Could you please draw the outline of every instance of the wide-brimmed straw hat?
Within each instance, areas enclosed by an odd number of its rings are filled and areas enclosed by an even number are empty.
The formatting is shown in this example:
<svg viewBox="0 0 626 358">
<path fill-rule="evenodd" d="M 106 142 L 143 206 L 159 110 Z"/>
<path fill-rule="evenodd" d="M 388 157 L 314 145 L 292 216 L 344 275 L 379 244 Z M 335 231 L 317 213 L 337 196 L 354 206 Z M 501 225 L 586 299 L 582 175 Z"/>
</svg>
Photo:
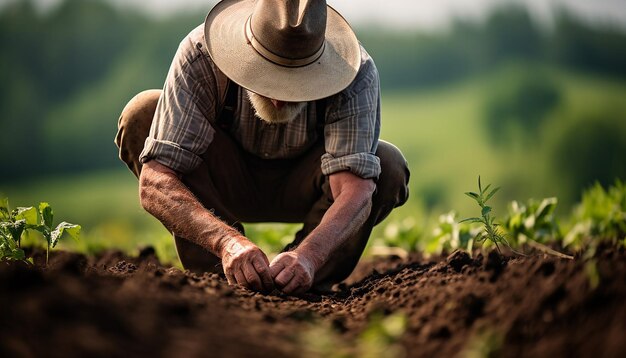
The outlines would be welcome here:
<svg viewBox="0 0 626 358">
<path fill-rule="evenodd" d="M 323 0 L 222 0 L 210 11 L 205 22 L 205 40 L 209 54 L 219 69 L 233 81 L 243 87 L 268 98 L 290 102 L 311 101 L 330 96 L 344 90 L 355 78 L 361 62 L 360 46 L 354 33 L 346 20 Z"/>
</svg>

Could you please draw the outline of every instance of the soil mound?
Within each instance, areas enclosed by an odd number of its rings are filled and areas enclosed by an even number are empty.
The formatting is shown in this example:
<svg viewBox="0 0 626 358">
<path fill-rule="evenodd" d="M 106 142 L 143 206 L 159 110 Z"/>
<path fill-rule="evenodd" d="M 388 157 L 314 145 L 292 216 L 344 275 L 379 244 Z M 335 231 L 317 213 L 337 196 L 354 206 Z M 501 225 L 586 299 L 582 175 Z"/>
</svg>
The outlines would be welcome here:
<svg viewBox="0 0 626 358">
<path fill-rule="evenodd" d="M 565 260 L 547 256 L 503 257 L 494 252 L 472 258 L 467 253 L 457 252 L 437 260 L 426 260 L 418 255 L 405 260 L 391 257 L 363 263 L 348 282 L 332 295 L 307 294 L 301 297 L 288 297 L 276 291 L 267 295 L 228 285 L 222 276 L 207 273 L 199 275 L 160 265 L 152 249 L 143 250 L 135 259 L 113 251 L 89 258 L 75 253 L 55 252 L 44 269 L 40 257 L 33 266 L 20 263 L 0 264 L 0 357 L 54 356 L 119 356 L 148 355 L 157 356 L 292 357 L 317 355 L 323 337 L 308 334 L 318 327 L 339 340 L 345 349 L 356 344 L 374 317 L 400 313 L 406 317 L 406 328 L 394 344 L 393 353 L 413 357 L 452 357 L 471 350 L 501 356 L 548 357 L 567 356 L 626 357 L 626 254 L 623 249 L 604 248 L 598 251 L 595 268 L 580 260 Z"/>
</svg>

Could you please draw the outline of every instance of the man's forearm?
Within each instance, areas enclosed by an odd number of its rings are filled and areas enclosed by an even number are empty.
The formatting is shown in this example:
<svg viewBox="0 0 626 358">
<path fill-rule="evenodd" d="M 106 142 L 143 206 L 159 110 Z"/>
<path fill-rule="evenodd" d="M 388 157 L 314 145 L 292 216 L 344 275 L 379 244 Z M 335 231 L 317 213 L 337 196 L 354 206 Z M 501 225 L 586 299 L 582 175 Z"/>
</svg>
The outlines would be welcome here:
<svg viewBox="0 0 626 358">
<path fill-rule="evenodd" d="M 175 174 L 156 162 L 150 162 L 143 167 L 140 179 L 140 201 L 144 209 L 161 221 L 167 228 L 178 236 L 182 237 L 203 247 L 215 255 L 221 258 L 222 251 L 229 238 L 241 236 L 239 232 L 221 221 L 205 208 Z"/>
<path fill-rule="evenodd" d="M 320 223 L 299 246 L 296 250 L 304 253 L 311 258 L 316 271 L 323 267 L 331 255 L 337 250 L 354 234 L 361 228 L 369 216 L 372 207 L 371 192 L 356 190 L 347 190 L 338 195 L 333 203 L 324 215 Z"/>
</svg>

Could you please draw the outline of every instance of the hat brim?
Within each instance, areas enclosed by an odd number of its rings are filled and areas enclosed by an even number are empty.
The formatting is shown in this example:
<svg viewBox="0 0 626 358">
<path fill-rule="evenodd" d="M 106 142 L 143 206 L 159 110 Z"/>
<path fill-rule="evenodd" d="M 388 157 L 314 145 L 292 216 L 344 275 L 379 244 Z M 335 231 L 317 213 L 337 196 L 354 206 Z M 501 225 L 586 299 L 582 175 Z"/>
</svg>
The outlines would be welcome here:
<svg viewBox="0 0 626 358">
<path fill-rule="evenodd" d="M 287 67 L 276 64 L 264 58 L 248 43 L 245 33 L 245 24 L 254 7 L 254 0 L 222 0 L 207 15 L 204 28 L 206 45 L 211 58 L 220 70 L 233 81 L 243 87 L 268 98 L 292 102 L 311 101 L 327 97 L 342 91 L 355 79 L 361 60 L 360 46 L 354 33 L 345 19 L 328 5 L 325 49 L 320 58 L 311 64 L 301 67 Z"/>
</svg>

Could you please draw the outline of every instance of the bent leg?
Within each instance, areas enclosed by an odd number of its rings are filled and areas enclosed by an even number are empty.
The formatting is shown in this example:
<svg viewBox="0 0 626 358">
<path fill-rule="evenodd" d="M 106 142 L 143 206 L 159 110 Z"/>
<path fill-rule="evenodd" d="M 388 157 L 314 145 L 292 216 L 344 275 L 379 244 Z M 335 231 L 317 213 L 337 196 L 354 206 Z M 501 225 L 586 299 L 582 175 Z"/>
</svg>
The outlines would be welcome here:
<svg viewBox="0 0 626 358">
<path fill-rule="evenodd" d="M 119 157 L 138 178 L 140 174 L 142 165 L 139 161 L 139 157 L 143 149 L 145 141 L 148 136 L 159 97 L 162 91 L 154 89 L 144 91 L 138 94 L 128 102 L 121 114 L 118 121 L 118 131 L 115 139 L 115 143 L 119 149 Z"/>
<path fill-rule="evenodd" d="M 143 165 L 138 160 L 144 146 L 145 140 L 148 136 L 161 90 L 148 90 L 140 93 L 130 100 L 123 110 L 118 121 L 118 130 L 115 141 L 119 149 L 119 157 L 128 167 L 138 179 Z M 183 238 L 174 236 L 177 252 L 184 268 L 199 272 L 204 271 L 221 272 L 221 260 L 199 246 Z"/>
</svg>

